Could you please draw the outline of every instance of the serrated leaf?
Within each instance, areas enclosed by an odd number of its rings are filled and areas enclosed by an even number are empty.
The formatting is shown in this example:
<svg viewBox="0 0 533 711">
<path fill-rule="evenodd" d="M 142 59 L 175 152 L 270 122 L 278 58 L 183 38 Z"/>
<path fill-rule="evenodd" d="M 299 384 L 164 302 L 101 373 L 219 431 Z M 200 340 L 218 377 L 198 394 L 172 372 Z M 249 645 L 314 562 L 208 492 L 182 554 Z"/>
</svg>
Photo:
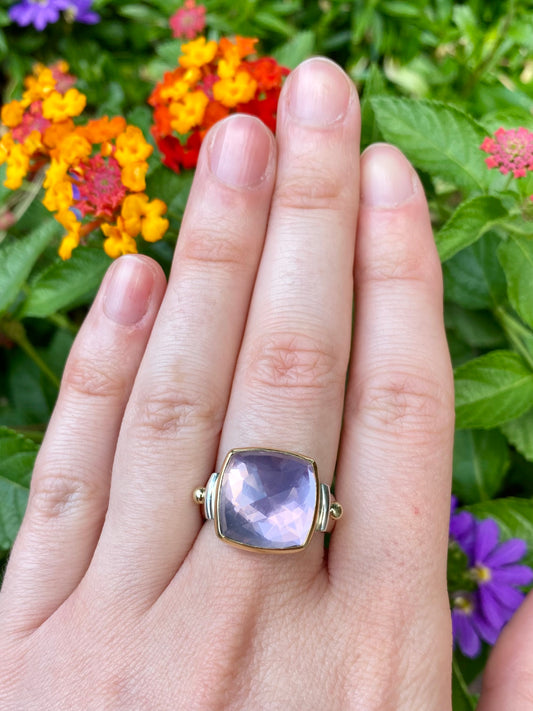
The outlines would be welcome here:
<svg viewBox="0 0 533 711">
<path fill-rule="evenodd" d="M 505 275 L 496 254 L 501 239 L 493 233 L 489 232 L 476 242 L 458 253 L 443 264 L 444 289 L 445 299 L 471 310 L 480 309 L 490 309 L 501 304 L 506 298 L 506 282 Z"/>
<path fill-rule="evenodd" d="M 483 154 L 479 147 L 487 133 L 474 119 L 453 105 L 427 100 L 413 100 L 385 97 L 378 97 L 371 100 L 379 127 L 386 140 L 398 146 L 417 167 L 469 191 L 485 192 L 489 183 L 489 172 L 484 162 Z"/>
<path fill-rule="evenodd" d="M 312 30 L 308 30 L 296 33 L 293 37 L 273 52 L 274 57 L 280 65 L 293 69 L 300 63 L 312 55 L 315 48 L 316 37 Z"/>
<path fill-rule="evenodd" d="M 9 243 L 0 245 L 0 313 L 4 312 L 15 299 L 31 271 L 33 266 L 41 254 L 54 237 L 58 237 L 63 228 L 54 220 L 50 218 L 25 237 L 21 237 Z"/>
<path fill-rule="evenodd" d="M 533 373 L 518 354 L 512 351 L 499 350 L 490 352 L 456 368 L 454 373 L 455 381 L 456 425 L 458 429 L 468 428 L 485 429 L 496 427 L 523 414 L 533 406 Z"/>
<path fill-rule="evenodd" d="M 477 519 L 493 518 L 497 523 L 500 530 L 500 542 L 514 538 L 520 538 L 526 541 L 528 549 L 525 557 L 522 562 L 528 565 L 533 566 L 533 500 L 510 497 L 470 505 L 466 507 Z"/>
<path fill-rule="evenodd" d="M 501 244 L 498 250 L 498 256 L 507 279 L 509 301 L 520 316 L 529 326 L 533 327 L 533 238 L 511 235 L 507 241 Z"/>
<path fill-rule="evenodd" d="M 368 75 L 365 81 L 363 94 L 361 102 L 361 148 L 363 149 L 369 145 L 379 140 L 380 135 L 371 101 L 372 97 L 373 98 L 387 94 L 385 80 L 380 70 L 377 65 L 372 64 L 369 70 Z"/>
<path fill-rule="evenodd" d="M 441 261 L 445 261 L 461 250 L 477 241 L 485 233 L 501 220 L 507 216 L 508 212 L 498 197 L 488 196 L 479 196 L 461 203 L 450 218 L 435 236 L 435 240 Z"/>
<path fill-rule="evenodd" d="M 496 430 L 485 431 L 479 430 L 459 430 L 455 432 L 453 467 L 453 490 L 462 503 L 471 503 L 492 499 L 500 489 L 510 462 L 509 451 L 506 439 L 501 433 Z"/>
<path fill-rule="evenodd" d="M 501 426 L 502 431 L 508 440 L 528 461 L 533 462 L 533 410 L 530 410 L 520 417 L 506 423 Z"/>
<path fill-rule="evenodd" d="M 32 470 L 38 449 L 38 445 L 7 428 L 0 426 L 0 550 L 8 550 L 12 546 L 22 520 L 26 507 Z"/>
<path fill-rule="evenodd" d="M 78 247 L 73 253 L 69 260 L 55 262 L 38 277 L 31 287 L 31 291 L 22 308 L 21 316 L 46 317 L 75 303 L 79 303 L 80 298 L 94 291 L 100 283 L 112 260 L 100 249 L 85 247 Z"/>
</svg>

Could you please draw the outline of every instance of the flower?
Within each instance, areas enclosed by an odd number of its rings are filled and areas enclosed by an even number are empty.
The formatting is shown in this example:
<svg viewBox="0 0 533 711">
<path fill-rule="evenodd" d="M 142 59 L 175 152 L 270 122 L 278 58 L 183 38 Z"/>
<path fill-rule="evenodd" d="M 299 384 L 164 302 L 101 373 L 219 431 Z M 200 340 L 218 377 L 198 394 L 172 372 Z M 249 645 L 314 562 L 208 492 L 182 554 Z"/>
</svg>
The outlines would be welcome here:
<svg viewBox="0 0 533 711">
<path fill-rule="evenodd" d="M 232 113 L 241 112 L 259 117 L 271 130 L 275 131 L 278 100 L 284 78 L 290 71 L 281 66 L 272 58 L 251 58 L 255 53 L 256 38 L 237 37 L 233 39 L 223 38 L 218 42 L 207 42 L 203 36 L 181 46 L 182 54 L 177 68 L 164 74 L 163 80 L 154 88 L 148 103 L 154 108 L 152 134 L 162 155 L 162 163 L 178 173 L 181 168 L 192 168 L 196 165 L 201 144 L 210 127 Z"/>
<path fill-rule="evenodd" d="M 95 24 L 99 22 L 100 16 L 95 12 L 91 11 L 92 0 L 70 0 L 67 7 L 65 9 L 65 18 L 67 22 L 79 22 L 85 24 Z"/>
<path fill-rule="evenodd" d="M 484 160 L 489 168 L 498 168 L 501 173 L 505 175 L 511 172 L 515 178 L 525 177 L 528 170 L 533 170 L 533 133 L 524 128 L 506 130 L 500 127 L 494 134 L 494 138 L 486 137 L 480 147 L 485 152 L 491 154 Z"/>
<path fill-rule="evenodd" d="M 194 0 L 185 0 L 183 7 L 179 8 L 170 18 L 169 23 L 174 37 L 179 38 L 193 39 L 202 32 L 205 26 L 206 7 L 202 5 L 196 5 Z"/>
<path fill-rule="evenodd" d="M 497 523 L 491 518 L 479 521 L 469 512 L 455 513 L 456 502 L 453 498 L 450 525 L 451 545 L 458 545 L 466 556 L 467 566 L 464 589 L 452 591 L 452 625 L 454 641 L 466 656 L 475 657 L 481 652 L 481 641 L 494 644 L 502 629 L 522 602 L 524 595 L 517 587 L 530 584 L 533 580 L 533 569 L 520 563 L 526 552 L 526 543 L 520 539 L 512 539 L 499 544 L 499 531 Z"/>
<path fill-rule="evenodd" d="M 85 242 L 90 234 L 100 227 L 105 236 L 104 249 L 111 256 L 138 251 L 136 237 L 141 236 L 147 243 L 161 240 L 169 226 L 168 220 L 162 217 L 167 207 L 160 199 L 150 202 L 144 193 L 148 168 L 147 159 L 154 151 L 138 127 L 127 124 L 123 117 L 103 117 L 75 123 L 71 118 L 81 116 L 87 98 L 73 86 L 75 78 L 68 74 L 68 64 L 59 61 L 50 67 L 35 65 L 32 75 L 24 80 L 25 90 L 21 99 L 3 106 L 1 117 L 6 129 L 0 137 L 0 163 L 7 163 L 5 186 L 14 190 L 19 188 L 25 179 L 31 180 L 39 170 L 44 169 L 43 187 L 45 191 L 43 203 L 66 231 L 59 248 L 60 257 L 68 260 L 77 246 Z M 141 206 L 132 218 L 131 204 Z M 179 70 L 187 76 L 189 70 Z M 129 206 L 123 215 L 124 204 Z"/>
<path fill-rule="evenodd" d="M 60 12 L 68 7 L 68 0 L 23 0 L 9 9 L 9 18 L 20 26 L 26 26 L 33 24 L 36 30 L 41 31 L 49 24 L 55 23 L 59 20 Z"/>
</svg>

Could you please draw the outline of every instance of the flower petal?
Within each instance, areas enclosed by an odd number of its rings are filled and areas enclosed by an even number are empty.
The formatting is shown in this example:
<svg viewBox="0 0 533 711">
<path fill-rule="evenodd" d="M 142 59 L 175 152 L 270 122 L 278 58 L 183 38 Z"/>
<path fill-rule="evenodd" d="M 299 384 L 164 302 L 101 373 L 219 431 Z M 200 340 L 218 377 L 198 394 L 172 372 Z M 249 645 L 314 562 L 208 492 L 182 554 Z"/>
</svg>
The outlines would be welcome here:
<svg viewBox="0 0 533 711">
<path fill-rule="evenodd" d="M 527 566 L 523 565 L 509 565 L 509 566 L 498 568 L 492 570 L 492 581 L 509 585 L 519 586 L 530 584 L 533 580 L 533 570 Z"/>
<path fill-rule="evenodd" d="M 490 625 L 499 630 L 502 628 L 506 620 L 506 608 L 499 598 L 494 595 L 493 588 L 490 584 L 484 584 L 479 587 L 478 592 L 479 605 L 480 611 L 483 616 Z M 508 591 L 513 588 L 507 588 Z"/>
<path fill-rule="evenodd" d="M 457 643 L 463 654 L 471 658 L 478 656 L 481 650 L 481 642 L 472 623 L 472 619 L 463 613 L 453 609 L 452 614 L 452 626 L 454 639 Z"/>
<path fill-rule="evenodd" d="M 518 539 L 511 539 L 503 543 L 486 557 L 485 564 L 492 569 L 508 564 L 517 562 L 524 556 L 527 551 L 527 546 L 524 540 L 516 538 Z"/>
<path fill-rule="evenodd" d="M 497 523 L 492 519 L 488 518 L 477 523 L 475 547 L 474 555 L 475 555 L 475 563 L 484 563 L 487 556 L 498 544 L 499 530 Z"/>
</svg>

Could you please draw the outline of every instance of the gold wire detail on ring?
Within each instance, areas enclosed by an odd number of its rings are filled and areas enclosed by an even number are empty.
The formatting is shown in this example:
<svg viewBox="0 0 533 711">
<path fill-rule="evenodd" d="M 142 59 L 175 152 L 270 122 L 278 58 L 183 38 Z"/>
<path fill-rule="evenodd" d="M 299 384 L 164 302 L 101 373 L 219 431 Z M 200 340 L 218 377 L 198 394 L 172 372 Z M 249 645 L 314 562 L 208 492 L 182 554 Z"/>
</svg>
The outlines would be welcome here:
<svg viewBox="0 0 533 711">
<path fill-rule="evenodd" d="M 194 503 L 199 504 L 200 504 L 204 503 L 205 499 L 206 489 L 205 487 L 199 487 L 194 490 L 193 495 L 193 499 Z"/>
<path fill-rule="evenodd" d="M 343 509 L 340 503 L 336 502 L 331 503 L 329 510 L 329 514 L 333 519 L 337 520 L 341 518 L 343 514 Z"/>
</svg>

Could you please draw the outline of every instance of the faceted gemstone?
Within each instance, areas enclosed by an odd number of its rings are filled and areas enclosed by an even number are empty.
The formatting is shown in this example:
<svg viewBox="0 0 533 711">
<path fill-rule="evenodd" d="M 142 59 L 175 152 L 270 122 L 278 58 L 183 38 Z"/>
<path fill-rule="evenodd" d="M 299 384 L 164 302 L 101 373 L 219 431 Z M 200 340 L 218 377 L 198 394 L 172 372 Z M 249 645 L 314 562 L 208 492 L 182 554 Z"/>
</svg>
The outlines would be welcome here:
<svg viewBox="0 0 533 711">
<path fill-rule="evenodd" d="M 298 455 L 262 450 L 235 451 L 228 460 L 221 476 L 218 504 L 218 528 L 220 535 L 232 541 L 251 547 L 278 550 L 302 547 L 308 539 L 314 520 L 317 497 L 317 482 L 313 464 Z"/>
</svg>

